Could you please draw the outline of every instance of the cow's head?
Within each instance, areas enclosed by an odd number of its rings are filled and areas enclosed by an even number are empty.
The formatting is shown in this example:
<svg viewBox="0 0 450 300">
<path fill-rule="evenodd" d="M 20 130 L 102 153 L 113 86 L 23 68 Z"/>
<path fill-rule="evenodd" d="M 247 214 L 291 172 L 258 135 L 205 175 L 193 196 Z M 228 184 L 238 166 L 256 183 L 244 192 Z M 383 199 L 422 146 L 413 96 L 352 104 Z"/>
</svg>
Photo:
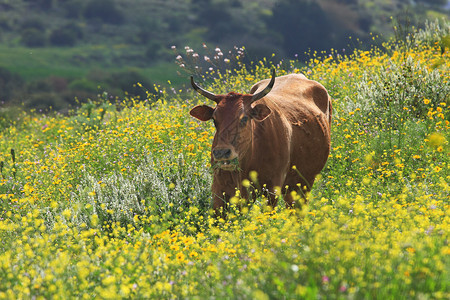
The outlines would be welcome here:
<svg viewBox="0 0 450 300">
<path fill-rule="evenodd" d="M 193 108 L 189 113 L 194 117 L 202 121 L 213 119 L 216 130 L 212 146 L 212 150 L 211 154 L 213 166 L 229 171 L 236 170 L 237 166 L 242 155 L 248 151 L 252 141 L 252 120 L 259 122 L 264 121 L 270 114 L 272 110 L 264 104 L 252 104 L 256 101 L 262 98 L 269 93 L 273 86 L 275 81 L 275 70 L 273 70 L 271 80 L 267 87 L 259 93 L 253 94 L 242 94 L 231 92 L 225 95 L 216 95 L 203 89 L 196 84 L 191 75 L 191 83 L 193 88 L 199 93 L 207 98 L 217 103 L 215 108 L 205 105 L 200 105 Z"/>
</svg>

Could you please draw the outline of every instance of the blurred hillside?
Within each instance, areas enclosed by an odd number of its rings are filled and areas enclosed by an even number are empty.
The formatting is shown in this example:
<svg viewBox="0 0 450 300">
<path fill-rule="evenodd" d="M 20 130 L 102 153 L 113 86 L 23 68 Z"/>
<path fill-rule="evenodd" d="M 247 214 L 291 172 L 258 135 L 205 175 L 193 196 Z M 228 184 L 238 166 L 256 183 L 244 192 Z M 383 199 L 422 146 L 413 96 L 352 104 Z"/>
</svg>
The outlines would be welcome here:
<svg viewBox="0 0 450 300">
<path fill-rule="evenodd" d="M 28 108 L 42 108 L 52 107 L 58 111 L 75 103 L 74 98 L 84 99 L 95 97 L 102 91 L 108 91 L 108 97 L 122 96 L 126 93 L 146 97 L 146 92 L 133 85 L 138 81 L 152 93 L 154 84 L 165 84 L 169 79 L 176 87 L 184 82 L 185 78 L 177 77 L 173 45 L 182 50 L 186 45 L 201 49 L 203 44 L 227 50 L 237 46 L 245 46 L 245 58 L 251 61 L 276 54 L 275 59 L 294 58 L 305 59 L 306 52 L 327 50 L 333 48 L 342 51 L 353 48 L 369 47 L 374 41 L 374 36 L 381 36 L 375 40 L 381 42 L 394 34 L 406 36 L 411 27 L 421 27 L 425 21 L 449 17 L 448 0 L 256 0 L 250 1 L 236 0 L 0 0 L 0 104 L 22 104 Z M 397 31 L 392 29 L 397 23 Z"/>
</svg>

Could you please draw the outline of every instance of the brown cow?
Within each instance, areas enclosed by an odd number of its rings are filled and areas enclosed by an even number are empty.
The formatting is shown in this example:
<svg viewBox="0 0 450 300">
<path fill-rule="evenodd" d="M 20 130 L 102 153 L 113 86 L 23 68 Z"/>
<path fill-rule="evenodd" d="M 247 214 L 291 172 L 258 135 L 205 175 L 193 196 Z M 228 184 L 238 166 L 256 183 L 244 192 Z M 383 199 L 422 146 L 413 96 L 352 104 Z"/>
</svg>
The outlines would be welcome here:
<svg viewBox="0 0 450 300">
<path fill-rule="evenodd" d="M 214 171 L 212 187 L 214 210 L 218 213 L 235 193 L 238 188 L 244 198 L 248 197 L 247 188 L 242 186 L 243 179 L 248 179 L 251 171 L 256 171 L 258 175 L 258 185 L 269 193 L 269 205 L 274 206 L 278 202 L 273 188 L 281 187 L 287 206 L 294 205 L 290 192 L 294 190 L 299 191 L 299 183 L 302 188 L 301 192 L 310 190 L 317 174 L 321 171 L 327 160 L 330 149 L 331 101 L 326 89 L 316 81 L 308 80 L 304 75 L 292 74 L 275 78 L 275 70 L 273 70 L 272 78 L 260 81 L 252 87 L 249 94 L 240 94 L 232 92 L 225 95 L 215 95 L 199 87 L 191 76 L 191 83 L 194 89 L 204 96 L 216 102 L 215 108 L 204 105 L 195 106 L 190 112 L 192 116 L 202 121 L 213 119 L 216 129 L 212 146 L 211 161 Z"/>
</svg>

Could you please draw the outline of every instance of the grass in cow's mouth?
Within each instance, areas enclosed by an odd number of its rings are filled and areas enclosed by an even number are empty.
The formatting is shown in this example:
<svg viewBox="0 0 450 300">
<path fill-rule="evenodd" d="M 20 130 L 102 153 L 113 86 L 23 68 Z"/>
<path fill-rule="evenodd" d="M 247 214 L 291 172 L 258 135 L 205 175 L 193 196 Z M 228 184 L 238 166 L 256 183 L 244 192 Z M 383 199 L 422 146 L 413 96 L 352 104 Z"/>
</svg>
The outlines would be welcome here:
<svg viewBox="0 0 450 300">
<path fill-rule="evenodd" d="M 229 166 L 230 168 L 230 170 L 232 166 L 234 170 L 239 170 L 239 161 L 237 157 L 231 160 L 221 161 L 217 161 L 213 162 L 212 166 L 212 170 L 214 171 L 221 168 L 223 166 Z"/>
</svg>

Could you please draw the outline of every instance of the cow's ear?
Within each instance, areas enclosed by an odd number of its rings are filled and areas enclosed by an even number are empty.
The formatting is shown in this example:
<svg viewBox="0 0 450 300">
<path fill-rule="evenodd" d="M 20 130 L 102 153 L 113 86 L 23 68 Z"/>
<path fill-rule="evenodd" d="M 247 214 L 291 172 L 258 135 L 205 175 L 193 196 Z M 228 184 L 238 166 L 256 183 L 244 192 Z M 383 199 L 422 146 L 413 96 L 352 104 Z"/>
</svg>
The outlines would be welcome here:
<svg viewBox="0 0 450 300">
<path fill-rule="evenodd" d="M 190 114 L 192 116 L 202 121 L 206 121 L 211 119 L 214 111 L 214 109 L 206 105 L 198 105 L 191 109 Z"/>
<path fill-rule="evenodd" d="M 255 119 L 257 121 L 262 121 L 266 119 L 271 113 L 271 112 L 270 108 L 263 104 L 257 104 L 257 105 L 253 107 L 250 114 L 251 118 Z"/>
</svg>

